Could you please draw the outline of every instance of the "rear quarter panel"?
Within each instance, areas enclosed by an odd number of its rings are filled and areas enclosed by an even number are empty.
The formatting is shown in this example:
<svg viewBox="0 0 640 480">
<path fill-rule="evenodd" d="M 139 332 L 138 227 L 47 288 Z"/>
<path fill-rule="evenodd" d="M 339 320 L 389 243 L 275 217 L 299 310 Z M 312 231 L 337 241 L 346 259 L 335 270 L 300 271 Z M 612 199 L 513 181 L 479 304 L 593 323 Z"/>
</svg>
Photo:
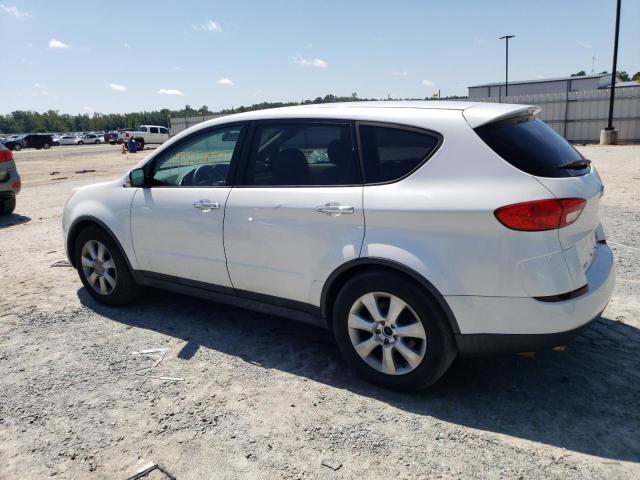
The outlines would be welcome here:
<svg viewBox="0 0 640 480">
<path fill-rule="evenodd" d="M 399 122 L 436 131 L 445 137 L 442 146 L 420 169 L 406 179 L 391 184 L 364 186 L 364 202 L 366 230 L 361 257 L 381 257 L 399 262 L 423 275 L 445 296 L 468 295 L 526 297 L 548 295 L 573 290 L 573 283 L 562 255 L 557 232 L 519 232 L 508 229 L 497 221 L 493 213 L 500 206 L 531 200 L 553 198 L 549 191 L 533 178 L 509 165 L 484 144 L 468 125 L 460 111 L 423 111 L 416 115 Z"/>
</svg>

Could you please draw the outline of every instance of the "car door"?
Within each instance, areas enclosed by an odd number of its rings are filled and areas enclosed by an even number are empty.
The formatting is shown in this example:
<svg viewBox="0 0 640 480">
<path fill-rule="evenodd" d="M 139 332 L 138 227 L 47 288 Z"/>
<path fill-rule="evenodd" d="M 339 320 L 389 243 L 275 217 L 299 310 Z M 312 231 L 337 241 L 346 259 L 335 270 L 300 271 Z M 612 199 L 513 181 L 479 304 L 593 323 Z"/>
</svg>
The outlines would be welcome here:
<svg viewBox="0 0 640 480">
<path fill-rule="evenodd" d="M 340 265 L 359 256 L 364 234 L 361 170 L 354 146 L 352 125 L 348 122 L 287 121 L 256 123 L 251 130 L 251 144 L 244 156 L 241 184 L 234 186 L 227 202 L 224 226 L 228 269 L 234 288 L 241 294 L 261 294 L 259 298 L 269 300 L 268 296 L 318 306 L 324 280 Z"/>
<path fill-rule="evenodd" d="M 149 138 L 149 142 L 147 143 L 152 143 L 156 144 L 157 143 L 161 143 L 159 140 L 160 135 L 159 134 L 159 128 L 157 127 L 149 127 L 149 133 L 150 131 Z"/>
<path fill-rule="evenodd" d="M 146 168 L 148 188 L 140 188 L 134 196 L 131 208 L 132 239 L 137 260 L 141 269 L 148 275 L 165 276 L 168 280 L 187 279 L 223 288 L 231 287 L 227 270 L 223 242 L 223 223 L 225 206 L 230 189 L 228 183 L 232 164 L 236 161 L 244 130 L 244 125 L 236 124 L 212 128 L 192 134 L 156 157 Z"/>
</svg>

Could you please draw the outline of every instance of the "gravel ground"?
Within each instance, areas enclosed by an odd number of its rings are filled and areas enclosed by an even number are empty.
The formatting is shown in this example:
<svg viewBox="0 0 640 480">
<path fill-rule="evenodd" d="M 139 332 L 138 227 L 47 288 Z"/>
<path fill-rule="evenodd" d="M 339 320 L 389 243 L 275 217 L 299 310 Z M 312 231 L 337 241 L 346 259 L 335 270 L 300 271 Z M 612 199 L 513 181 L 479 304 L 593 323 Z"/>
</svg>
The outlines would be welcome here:
<svg viewBox="0 0 640 480">
<path fill-rule="evenodd" d="M 596 164 L 606 184 L 602 210 L 604 225 L 616 257 L 618 282 L 614 297 L 601 318 L 564 352 L 545 352 L 529 358 L 513 355 L 457 361 L 445 378 L 430 390 L 416 394 L 399 394 L 369 386 L 348 372 L 329 334 L 308 326 L 174 294 L 151 291 L 140 301 L 121 310 L 99 306 L 84 292 L 74 270 L 66 266 L 59 225 L 62 206 L 72 187 L 114 177 L 136 163 L 142 154 L 121 155 L 117 146 L 87 146 L 15 153 L 24 186 L 15 214 L 0 221 L 0 478 L 126 478 L 149 462 L 156 462 L 178 478 L 536 478 L 640 478 L 640 146 L 579 147 Z M 133 354 L 148 349 L 158 349 L 162 352 Z M 156 470 L 148 478 L 166 478 Z M 74 173 L 85 168 L 96 172 Z"/>
</svg>

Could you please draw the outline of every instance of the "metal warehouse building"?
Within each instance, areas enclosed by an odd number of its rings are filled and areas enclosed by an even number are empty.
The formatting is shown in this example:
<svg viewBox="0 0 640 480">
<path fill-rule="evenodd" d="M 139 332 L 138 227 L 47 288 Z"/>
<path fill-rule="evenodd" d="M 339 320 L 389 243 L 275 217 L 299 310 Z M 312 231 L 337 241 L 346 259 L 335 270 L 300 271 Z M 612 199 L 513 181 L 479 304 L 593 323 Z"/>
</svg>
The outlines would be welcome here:
<svg viewBox="0 0 640 480">
<path fill-rule="evenodd" d="M 515 96 L 557 93 L 577 92 L 595 90 L 606 88 L 610 85 L 611 74 L 601 74 L 597 75 L 590 75 L 575 77 L 567 77 L 521 81 L 510 81 L 508 87 L 508 92 L 509 96 Z M 504 93 L 505 86 L 504 82 L 497 82 L 473 86 L 468 87 L 468 96 L 470 100 L 479 100 L 487 98 L 497 98 L 504 97 Z"/>
</svg>

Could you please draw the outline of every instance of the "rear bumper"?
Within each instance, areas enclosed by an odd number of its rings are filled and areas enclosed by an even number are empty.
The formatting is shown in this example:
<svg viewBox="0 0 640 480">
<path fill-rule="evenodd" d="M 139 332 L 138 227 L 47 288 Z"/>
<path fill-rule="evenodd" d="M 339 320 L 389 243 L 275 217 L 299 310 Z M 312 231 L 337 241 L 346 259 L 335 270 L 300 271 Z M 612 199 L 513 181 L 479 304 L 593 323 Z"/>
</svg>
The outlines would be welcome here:
<svg viewBox="0 0 640 480">
<path fill-rule="evenodd" d="M 460 333 L 455 336 L 461 353 L 488 353 L 510 351 L 533 351 L 566 344 L 603 311 L 611 297 L 615 283 L 615 272 L 612 252 L 606 244 L 598 244 L 594 260 L 586 273 L 589 289 L 588 293 L 574 299 L 556 302 L 543 302 L 530 298 L 459 296 L 445 297 L 458 323 Z"/>
</svg>

